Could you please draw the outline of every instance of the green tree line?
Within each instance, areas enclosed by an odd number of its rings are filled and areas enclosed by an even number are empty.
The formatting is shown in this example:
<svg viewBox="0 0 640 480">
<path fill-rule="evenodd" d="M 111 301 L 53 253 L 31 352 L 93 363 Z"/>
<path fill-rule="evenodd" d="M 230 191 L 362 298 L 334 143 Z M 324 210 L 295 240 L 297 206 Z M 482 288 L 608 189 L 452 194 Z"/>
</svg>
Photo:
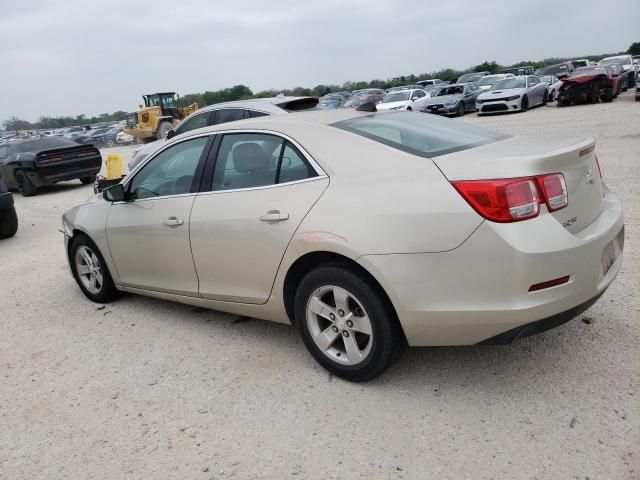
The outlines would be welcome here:
<svg viewBox="0 0 640 480">
<path fill-rule="evenodd" d="M 317 85 L 313 87 L 298 87 L 283 90 L 273 89 L 254 92 L 248 87 L 244 85 L 239 85 L 215 91 L 206 91 L 202 93 L 190 93 L 183 96 L 179 99 L 180 105 L 185 106 L 196 102 L 200 107 L 224 102 L 255 98 L 273 97 L 281 93 L 285 95 L 298 96 L 322 96 L 328 93 L 342 91 L 349 91 L 367 88 L 377 88 L 386 89 L 396 86 L 412 84 L 422 79 L 431 78 L 438 78 L 445 81 L 449 81 L 456 78 L 465 73 L 480 71 L 488 71 L 492 73 L 498 73 L 506 68 L 530 65 L 537 69 L 545 66 L 567 61 L 573 58 L 552 57 L 537 61 L 525 60 L 509 66 L 501 65 L 494 61 L 487 61 L 463 70 L 449 68 L 423 73 L 418 75 L 412 74 L 385 79 L 378 79 L 363 81 L 348 81 L 342 84 L 322 85 Z M 14 116 L 3 122 L 4 130 L 18 130 L 49 129 L 122 120 L 127 116 L 125 111 L 117 111 L 110 114 L 104 113 L 94 117 L 86 117 L 85 115 L 57 117 L 42 117 L 33 123 L 18 118 Z M 621 52 L 609 54 L 591 55 L 578 58 L 586 58 L 592 61 L 597 61 L 604 57 L 626 53 Z M 634 54 L 640 54 L 640 42 L 635 42 L 629 48 L 627 53 Z"/>
</svg>

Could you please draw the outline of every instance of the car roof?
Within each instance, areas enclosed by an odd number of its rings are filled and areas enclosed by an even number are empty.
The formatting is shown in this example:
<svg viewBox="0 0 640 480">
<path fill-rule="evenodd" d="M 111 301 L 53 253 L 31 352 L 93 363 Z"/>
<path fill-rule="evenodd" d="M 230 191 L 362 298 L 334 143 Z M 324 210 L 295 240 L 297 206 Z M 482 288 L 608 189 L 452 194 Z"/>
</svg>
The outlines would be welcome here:
<svg viewBox="0 0 640 480">
<path fill-rule="evenodd" d="M 288 111 L 280 106 L 295 101 L 318 99 L 316 97 L 306 96 L 283 96 L 279 97 L 259 98 L 216 103 L 212 105 L 206 106 L 193 113 L 198 113 L 225 108 L 242 108 L 259 110 L 271 113 L 284 113 Z"/>
</svg>

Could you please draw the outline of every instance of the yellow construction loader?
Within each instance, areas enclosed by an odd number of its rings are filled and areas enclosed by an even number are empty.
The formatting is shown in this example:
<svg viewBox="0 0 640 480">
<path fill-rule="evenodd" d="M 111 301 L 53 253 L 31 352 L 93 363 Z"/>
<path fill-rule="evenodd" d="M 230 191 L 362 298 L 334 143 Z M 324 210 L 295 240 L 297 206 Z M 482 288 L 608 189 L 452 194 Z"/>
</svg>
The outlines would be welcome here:
<svg viewBox="0 0 640 480">
<path fill-rule="evenodd" d="M 198 104 L 194 103 L 185 107 L 179 107 L 175 92 L 163 92 L 143 95 L 144 105 L 140 105 L 140 110 L 127 114 L 125 132 L 144 142 L 165 138 L 168 131 L 176 126 L 178 122 L 188 116 L 199 108 Z"/>
</svg>

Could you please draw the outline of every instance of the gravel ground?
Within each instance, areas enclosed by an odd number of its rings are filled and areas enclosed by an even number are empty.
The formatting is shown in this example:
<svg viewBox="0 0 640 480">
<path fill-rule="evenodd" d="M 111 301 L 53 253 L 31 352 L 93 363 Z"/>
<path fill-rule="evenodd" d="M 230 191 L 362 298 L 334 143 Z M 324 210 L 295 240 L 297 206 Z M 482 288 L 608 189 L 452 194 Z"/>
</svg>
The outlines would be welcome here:
<svg viewBox="0 0 640 480">
<path fill-rule="evenodd" d="M 68 272 L 59 231 L 61 213 L 90 196 L 90 188 L 74 181 L 50 187 L 35 198 L 15 197 L 21 224 L 16 238 L 0 242 L 0 478 L 93 479 L 341 478 L 470 479 L 640 479 L 640 410 L 639 219 L 640 106 L 629 92 L 613 103 L 564 108 L 541 107 L 524 114 L 490 117 L 465 116 L 463 120 L 514 134 L 543 133 L 594 137 L 606 182 L 624 200 L 627 229 L 625 260 L 621 273 L 603 298 L 581 317 L 557 329 L 509 345 L 412 349 L 381 378 L 366 384 L 351 384 L 330 376 L 315 364 L 291 328 L 131 295 L 103 308 L 85 299 Z M 131 147 L 112 149 L 130 156 Z"/>
</svg>

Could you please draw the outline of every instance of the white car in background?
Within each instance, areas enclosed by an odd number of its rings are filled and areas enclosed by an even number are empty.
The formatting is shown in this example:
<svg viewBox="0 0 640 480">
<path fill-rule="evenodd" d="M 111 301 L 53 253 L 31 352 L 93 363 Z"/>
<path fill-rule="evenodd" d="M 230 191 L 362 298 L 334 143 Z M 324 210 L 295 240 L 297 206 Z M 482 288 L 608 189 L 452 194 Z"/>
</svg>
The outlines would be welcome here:
<svg viewBox="0 0 640 480">
<path fill-rule="evenodd" d="M 554 75 L 539 75 L 540 80 L 549 84 L 548 91 L 548 101 L 553 102 L 556 98 L 561 87 L 563 83 L 563 81 L 559 79 Z"/>
<path fill-rule="evenodd" d="M 301 111 L 317 109 L 319 101 L 316 97 L 293 97 L 277 96 L 279 97 L 223 102 L 202 108 L 193 113 L 168 132 L 166 139 L 157 140 L 142 146 L 134 151 L 128 165 L 130 171 L 150 154 L 165 145 L 166 141 L 173 137 L 190 131 L 208 126 L 226 123 L 249 118 L 257 118 L 263 116 L 285 114 Z"/>
<path fill-rule="evenodd" d="M 638 65 L 634 63 L 632 55 L 624 54 L 626 55 L 621 55 L 604 58 L 597 63 L 603 65 L 618 64 L 622 65 L 623 70 L 628 76 L 628 87 L 632 87 L 635 86 L 636 81 L 638 73 Z"/>
<path fill-rule="evenodd" d="M 490 113 L 497 113 L 521 111 L 526 111 L 530 107 L 541 105 L 545 105 L 548 101 L 548 89 L 549 83 L 541 81 L 539 77 L 533 75 L 529 76 L 520 76 L 501 80 L 495 83 L 490 90 L 480 94 L 476 100 L 476 110 L 479 116 Z"/>
<path fill-rule="evenodd" d="M 383 112 L 386 111 L 419 111 L 422 104 L 426 99 L 430 98 L 430 94 L 422 89 L 409 89 L 407 90 L 397 91 L 389 93 L 377 106 L 377 111 Z"/>
<path fill-rule="evenodd" d="M 516 75 L 509 73 L 506 74 L 500 74 L 488 75 L 480 79 L 476 84 L 480 90 L 484 91 L 488 90 L 498 81 L 502 80 L 506 78 L 512 78 Z"/>
<path fill-rule="evenodd" d="M 132 143 L 135 141 L 135 137 L 132 136 L 122 130 L 116 135 L 116 143 L 119 144 L 125 144 Z"/>
</svg>

